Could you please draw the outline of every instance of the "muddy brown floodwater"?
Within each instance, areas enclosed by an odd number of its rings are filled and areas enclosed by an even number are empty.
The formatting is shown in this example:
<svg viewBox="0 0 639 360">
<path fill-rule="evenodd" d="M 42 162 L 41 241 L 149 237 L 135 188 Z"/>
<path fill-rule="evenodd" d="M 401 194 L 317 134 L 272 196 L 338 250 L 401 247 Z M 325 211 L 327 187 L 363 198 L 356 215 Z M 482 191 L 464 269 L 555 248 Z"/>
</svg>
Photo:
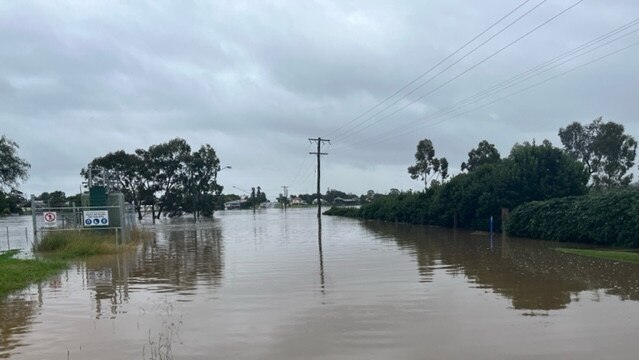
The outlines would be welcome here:
<svg viewBox="0 0 639 360">
<path fill-rule="evenodd" d="M 639 267 L 559 253 L 551 249 L 558 244 L 497 236 L 491 241 L 488 235 L 430 227 L 377 223 L 324 216 L 320 232 L 314 208 L 283 212 L 279 210 L 218 212 L 213 220 L 193 224 L 191 219 L 175 220 L 149 228 L 156 232 L 155 240 L 140 247 L 136 253 L 77 262 L 70 269 L 42 284 L 36 285 L 0 301 L 0 358 L 26 359 L 352 359 L 636 359 L 639 350 Z"/>
</svg>

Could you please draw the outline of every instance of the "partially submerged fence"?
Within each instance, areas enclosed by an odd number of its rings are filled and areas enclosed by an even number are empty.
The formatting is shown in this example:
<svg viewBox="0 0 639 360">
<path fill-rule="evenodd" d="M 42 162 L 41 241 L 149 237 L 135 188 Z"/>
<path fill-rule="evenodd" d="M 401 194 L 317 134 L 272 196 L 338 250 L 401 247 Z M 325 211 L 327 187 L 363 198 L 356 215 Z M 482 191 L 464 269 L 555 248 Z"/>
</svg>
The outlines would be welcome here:
<svg viewBox="0 0 639 360">
<path fill-rule="evenodd" d="M 125 203 L 123 194 L 117 193 L 109 195 L 106 204 L 102 206 L 78 206 L 52 207 L 36 202 L 32 195 L 31 202 L 31 207 L 33 227 L 34 244 L 41 240 L 44 235 L 51 232 L 78 231 L 112 231 L 117 242 L 127 242 L 135 223 L 133 207 Z"/>
</svg>

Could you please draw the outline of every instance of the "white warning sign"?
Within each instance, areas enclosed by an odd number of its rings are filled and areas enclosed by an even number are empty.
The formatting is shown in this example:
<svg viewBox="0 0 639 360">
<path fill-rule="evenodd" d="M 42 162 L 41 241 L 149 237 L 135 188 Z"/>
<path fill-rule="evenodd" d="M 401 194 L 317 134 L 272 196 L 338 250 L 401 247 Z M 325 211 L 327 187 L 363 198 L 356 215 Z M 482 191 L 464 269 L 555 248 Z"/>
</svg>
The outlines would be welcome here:
<svg viewBox="0 0 639 360">
<path fill-rule="evenodd" d="M 91 211 L 84 211 L 83 215 L 84 225 L 85 227 L 104 226 L 109 226 L 109 218 L 107 210 L 93 210 Z"/>
<path fill-rule="evenodd" d="M 45 226 L 56 226 L 57 222 L 57 216 L 56 212 L 44 212 L 43 217 Z"/>
</svg>

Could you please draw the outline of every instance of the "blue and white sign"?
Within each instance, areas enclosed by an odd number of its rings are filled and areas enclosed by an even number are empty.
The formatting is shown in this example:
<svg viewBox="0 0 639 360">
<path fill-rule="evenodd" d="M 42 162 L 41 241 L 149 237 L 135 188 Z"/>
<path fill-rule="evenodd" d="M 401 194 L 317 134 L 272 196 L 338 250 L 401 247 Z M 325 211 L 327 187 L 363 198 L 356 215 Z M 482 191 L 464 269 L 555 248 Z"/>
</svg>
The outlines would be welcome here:
<svg viewBox="0 0 639 360">
<path fill-rule="evenodd" d="M 109 222 L 108 211 L 106 210 L 93 210 L 91 211 L 84 211 L 83 216 L 84 220 L 84 224 L 86 227 L 101 226 L 108 226 Z"/>
</svg>

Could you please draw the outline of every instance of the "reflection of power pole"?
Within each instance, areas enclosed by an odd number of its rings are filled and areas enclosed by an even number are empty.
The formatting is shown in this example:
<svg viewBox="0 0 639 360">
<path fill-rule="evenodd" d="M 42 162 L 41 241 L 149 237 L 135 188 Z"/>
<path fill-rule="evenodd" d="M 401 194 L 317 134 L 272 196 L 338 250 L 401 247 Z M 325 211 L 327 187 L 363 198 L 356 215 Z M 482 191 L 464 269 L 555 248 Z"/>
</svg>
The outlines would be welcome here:
<svg viewBox="0 0 639 360">
<path fill-rule="evenodd" d="M 288 186 L 282 186 L 283 192 L 283 198 L 284 196 L 283 203 L 283 207 L 284 211 L 286 211 L 286 207 L 288 199 Z"/>
<path fill-rule="evenodd" d="M 329 153 L 321 153 L 321 145 L 323 142 L 327 142 L 330 144 L 330 139 L 323 139 L 319 137 L 315 139 L 313 138 L 309 138 L 309 142 L 317 142 L 317 152 L 309 152 L 309 154 L 317 154 L 317 190 L 318 212 L 318 218 L 321 217 L 321 203 L 320 182 L 320 169 L 321 171 L 320 163 L 321 155 L 326 155 Z"/>
</svg>

